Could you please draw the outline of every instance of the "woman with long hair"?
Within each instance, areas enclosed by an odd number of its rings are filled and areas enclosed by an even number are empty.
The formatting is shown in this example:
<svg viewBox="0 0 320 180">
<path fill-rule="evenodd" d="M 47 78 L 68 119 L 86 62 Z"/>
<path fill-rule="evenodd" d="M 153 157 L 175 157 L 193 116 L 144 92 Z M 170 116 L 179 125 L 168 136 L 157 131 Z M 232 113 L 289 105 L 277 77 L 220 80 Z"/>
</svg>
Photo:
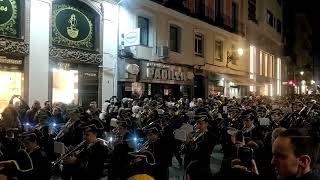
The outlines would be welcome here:
<svg viewBox="0 0 320 180">
<path fill-rule="evenodd" d="M 0 121 L 0 127 L 6 129 L 19 128 L 19 129 L 21 128 L 21 124 L 18 115 L 18 113 L 15 108 L 11 105 L 10 105 L 6 107 L 1 114 L 2 116 L 2 117 Z"/>
</svg>

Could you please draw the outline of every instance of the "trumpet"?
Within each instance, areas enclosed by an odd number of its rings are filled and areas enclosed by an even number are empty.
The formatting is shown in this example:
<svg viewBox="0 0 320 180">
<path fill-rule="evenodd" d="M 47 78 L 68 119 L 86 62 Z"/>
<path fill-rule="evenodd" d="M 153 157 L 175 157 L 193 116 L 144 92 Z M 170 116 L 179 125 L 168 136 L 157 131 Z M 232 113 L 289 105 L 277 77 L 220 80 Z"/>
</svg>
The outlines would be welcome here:
<svg viewBox="0 0 320 180">
<path fill-rule="evenodd" d="M 148 140 L 142 144 L 137 151 L 137 152 L 141 152 L 147 150 L 150 144 L 150 141 Z"/>
<path fill-rule="evenodd" d="M 195 142 L 201 137 L 204 135 L 204 132 L 200 132 L 200 130 L 198 129 L 193 133 L 192 134 L 192 135 L 189 139 L 189 141 Z"/>
<path fill-rule="evenodd" d="M 76 154 L 78 154 L 84 150 L 84 148 L 82 146 L 84 145 L 85 141 L 83 141 L 79 144 L 73 149 L 66 153 L 60 157 L 55 161 L 51 162 L 52 166 L 52 168 L 56 166 L 56 165 L 61 163 L 62 161 L 73 153 L 80 149 L 81 147 L 82 149 Z"/>
</svg>

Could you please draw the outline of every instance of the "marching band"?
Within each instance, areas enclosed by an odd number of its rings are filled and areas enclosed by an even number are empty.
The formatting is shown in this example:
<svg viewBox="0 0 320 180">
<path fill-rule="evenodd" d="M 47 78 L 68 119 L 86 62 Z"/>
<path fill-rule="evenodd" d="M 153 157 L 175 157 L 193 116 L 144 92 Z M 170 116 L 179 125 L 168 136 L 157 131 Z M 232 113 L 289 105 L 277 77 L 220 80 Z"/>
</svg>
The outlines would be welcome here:
<svg viewBox="0 0 320 180">
<path fill-rule="evenodd" d="M 285 128 L 304 128 L 318 131 L 320 126 L 318 119 L 319 111 L 319 105 L 315 98 L 305 103 L 293 99 L 289 105 L 290 100 L 276 99 L 271 100 L 266 97 L 255 98 L 229 99 L 222 97 L 209 98 L 205 101 L 201 99 L 196 99 L 190 102 L 183 98 L 178 101 L 166 101 L 158 97 L 134 100 L 126 98 L 119 100 L 115 96 L 104 104 L 102 111 L 98 110 L 96 102 L 91 102 L 88 110 L 72 105 L 59 115 L 59 120 L 55 121 L 55 116 L 50 116 L 50 105 L 46 104 L 46 113 L 40 115 L 39 101 L 35 103 L 31 110 L 27 111 L 25 117 L 16 123 L 20 116 L 18 109 L 9 105 L 7 110 L 2 113 L 0 143 L 0 173 L 8 178 L 27 179 L 48 179 L 52 176 L 59 176 L 64 180 L 88 179 L 92 180 L 107 177 L 111 180 L 118 180 L 133 179 L 138 176 L 148 179 L 169 180 L 169 168 L 172 164 L 172 158 L 174 154 L 181 165 L 183 158 L 184 179 L 192 180 L 197 179 L 212 179 L 213 175 L 210 168 L 211 155 L 216 145 L 221 144 L 225 159 L 234 156 L 235 148 L 238 153 L 247 149 L 240 148 L 239 144 L 247 144 L 257 154 L 269 153 L 263 149 L 270 146 L 272 132 L 280 127 Z M 60 128 L 61 116 L 66 120 Z M 264 161 L 257 161 L 258 166 L 263 165 Z M 56 106 L 55 111 L 61 109 Z M 184 127 L 191 127 L 191 131 Z M 53 131 L 49 128 L 59 129 Z"/>
</svg>

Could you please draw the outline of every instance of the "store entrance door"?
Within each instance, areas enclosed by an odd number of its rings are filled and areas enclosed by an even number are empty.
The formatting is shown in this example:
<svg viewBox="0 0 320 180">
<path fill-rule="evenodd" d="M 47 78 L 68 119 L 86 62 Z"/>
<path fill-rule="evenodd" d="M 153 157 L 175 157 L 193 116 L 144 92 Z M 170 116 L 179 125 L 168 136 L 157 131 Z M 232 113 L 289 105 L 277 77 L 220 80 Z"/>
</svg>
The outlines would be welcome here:
<svg viewBox="0 0 320 180">
<path fill-rule="evenodd" d="M 194 80 L 195 81 L 194 84 L 194 97 L 199 98 L 205 98 L 205 81 L 204 76 L 200 75 L 195 75 Z"/>
<path fill-rule="evenodd" d="M 19 72 L 0 71 L 0 80 L 1 84 L 0 89 L 0 112 L 4 111 L 3 110 L 8 104 L 10 100 L 13 95 L 22 95 L 22 87 L 23 73 Z"/>
<path fill-rule="evenodd" d="M 94 66 L 88 66 L 80 65 L 78 66 L 79 72 L 79 104 L 85 107 L 88 107 L 91 101 L 96 101 L 98 104 L 99 100 L 98 98 L 99 96 L 99 75 L 98 68 Z"/>
<path fill-rule="evenodd" d="M 78 103 L 78 71 L 76 70 L 66 70 L 53 68 L 53 83 L 52 98 L 52 102 L 62 102 L 68 104 L 74 102 L 74 103 Z"/>
</svg>

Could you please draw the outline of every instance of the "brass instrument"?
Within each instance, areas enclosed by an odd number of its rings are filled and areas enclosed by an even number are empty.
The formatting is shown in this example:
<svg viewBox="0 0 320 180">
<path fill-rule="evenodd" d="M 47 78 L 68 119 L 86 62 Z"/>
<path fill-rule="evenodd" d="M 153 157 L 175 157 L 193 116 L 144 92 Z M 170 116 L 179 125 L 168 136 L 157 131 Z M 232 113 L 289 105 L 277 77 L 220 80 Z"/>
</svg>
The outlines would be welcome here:
<svg viewBox="0 0 320 180">
<path fill-rule="evenodd" d="M 201 137 L 204 135 L 204 132 L 200 132 L 200 130 L 196 130 L 195 133 L 193 133 L 190 139 L 191 139 L 191 141 L 195 142 Z"/>
<path fill-rule="evenodd" d="M 62 127 L 64 128 L 61 128 L 61 129 L 55 137 L 54 140 L 56 140 L 64 136 L 66 131 L 70 129 L 68 128 L 75 123 L 74 122 L 70 125 L 67 124 Z"/>
<path fill-rule="evenodd" d="M 192 133 L 191 137 L 188 137 L 188 140 L 183 145 L 182 143 L 181 149 L 182 151 L 186 149 L 186 144 L 187 143 L 191 142 L 195 142 L 205 134 L 205 132 L 200 132 L 199 128 L 197 131 L 196 129 L 196 131 Z M 196 146 L 192 149 L 196 149 L 197 147 L 197 145 L 194 145 Z"/>
<path fill-rule="evenodd" d="M 144 142 L 136 152 L 129 152 L 129 154 L 135 156 L 136 158 L 131 162 L 130 163 L 131 165 L 141 161 L 141 160 L 145 160 L 147 164 L 151 165 L 155 165 L 156 164 L 155 162 L 155 158 L 153 154 L 148 150 L 149 144 L 150 146 L 150 141 L 148 140 L 145 142 Z"/>
<path fill-rule="evenodd" d="M 148 140 L 144 142 L 139 148 L 136 152 L 141 152 L 147 150 L 150 144 L 150 141 Z"/>
<path fill-rule="evenodd" d="M 66 158 L 78 150 L 79 150 L 79 148 L 80 150 L 77 154 L 78 154 L 84 150 L 84 148 L 81 147 L 83 146 L 85 142 L 86 141 L 83 141 L 74 148 L 60 157 L 55 161 L 51 162 L 52 166 L 53 167 L 57 165 L 58 164 L 59 164 Z M 83 148 L 81 150 L 80 148 Z"/>
</svg>

